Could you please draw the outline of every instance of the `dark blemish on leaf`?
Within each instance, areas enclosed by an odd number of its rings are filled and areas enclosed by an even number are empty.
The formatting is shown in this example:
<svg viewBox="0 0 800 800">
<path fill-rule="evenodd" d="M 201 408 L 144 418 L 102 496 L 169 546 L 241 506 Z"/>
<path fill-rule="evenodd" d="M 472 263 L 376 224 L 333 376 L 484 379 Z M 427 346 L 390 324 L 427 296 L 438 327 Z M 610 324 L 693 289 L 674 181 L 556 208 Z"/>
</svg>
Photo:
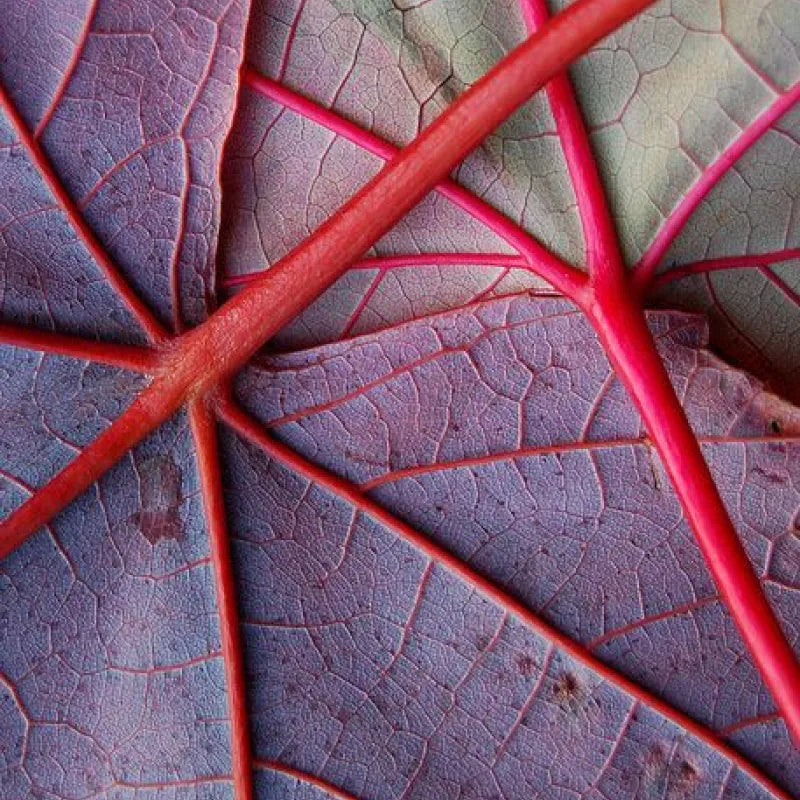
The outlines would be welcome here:
<svg viewBox="0 0 800 800">
<path fill-rule="evenodd" d="M 563 708 L 568 709 L 572 709 L 575 703 L 580 697 L 582 687 L 576 676 L 570 672 L 563 672 L 554 683 L 552 691 L 557 703 Z"/>
<path fill-rule="evenodd" d="M 665 750 L 657 744 L 650 747 L 644 757 L 643 770 L 643 780 L 645 792 L 645 796 L 649 798 L 662 797 L 665 793 L 668 778 L 667 759 Z"/>
<path fill-rule="evenodd" d="M 185 531 L 179 510 L 182 499 L 181 492 L 182 472 L 170 455 L 153 457 L 142 463 L 138 468 L 140 484 L 141 510 L 130 517 L 130 521 L 137 526 L 142 535 L 153 544 L 163 540 L 180 539 Z"/>
<path fill-rule="evenodd" d="M 782 426 L 777 419 L 772 419 L 769 423 L 769 428 L 771 433 L 778 435 L 782 433 Z"/>
<path fill-rule="evenodd" d="M 678 766 L 675 784 L 675 789 L 677 793 L 677 797 L 690 797 L 699 782 L 699 771 L 695 765 L 686 760 L 682 760 Z"/>
<path fill-rule="evenodd" d="M 700 780 L 700 772 L 697 766 L 687 759 L 673 760 L 669 754 L 669 751 L 660 744 L 656 744 L 649 749 L 644 758 L 643 767 L 643 775 L 646 797 L 670 798 L 668 800 L 690 800 L 694 795 Z"/>
<path fill-rule="evenodd" d="M 536 660 L 527 654 L 518 656 L 515 660 L 520 673 L 523 677 L 528 678 L 532 676 L 536 672 L 537 666 Z"/>
<path fill-rule="evenodd" d="M 771 470 L 767 470 L 760 467 L 754 467 L 752 471 L 755 474 L 762 476 L 769 482 L 773 484 L 783 484 L 787 482 L 788 476 Z"/>
<path fill-rule="evenodd" d="M 479 652 L 483 652 L 488 646 L 491 640 L 489 636 L 484 634 L 477 637 L 476 643 L 476 647 Z"/>
</svg>

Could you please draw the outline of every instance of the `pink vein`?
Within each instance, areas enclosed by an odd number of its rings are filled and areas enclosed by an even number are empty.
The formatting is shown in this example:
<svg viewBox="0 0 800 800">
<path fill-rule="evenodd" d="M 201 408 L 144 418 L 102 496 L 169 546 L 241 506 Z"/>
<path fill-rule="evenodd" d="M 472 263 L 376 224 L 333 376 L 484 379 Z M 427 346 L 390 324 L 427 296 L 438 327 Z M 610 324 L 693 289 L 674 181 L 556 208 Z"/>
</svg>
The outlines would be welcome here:
<svg viewBox="0 0 800 800">
<path fill-rule="evenodd" d="M 723 728 L 719 729 L 718 734 L 727 737 L 737 732 L 746 728 L 761 724 L 768 724 L 774 722 L 783 720 L 782 715 L 776 712 L 772 713 L 766 714 L 756 716 L 741 720 Z"/>
<path fill-rule="evenodd" d="M 63 72 L 50 103 L 44 113 L 33 134 L 35 139 L 39 138 L 47 126 L 64 93 L 67 86 L 73 76 L 87 41 L 99 2 L 99 0 L 91 0 L 85 12 L 84 21 L 68 63 Z"/>
<path fill-rule="evenodd" d="M 359 489 L 364 493 L 384 484 L 436 472 L 475 467 L 507 460 L 537 456 L 576 452 L 588 452 L 623 447 L 652 446 L 651 440 L 645 436 L 641 437 L 624 437 L 617 439 L 568 442 L 525 447 L 507 451 L 500 451 L 484 455 L 464 458 L 452 461 L 444 461 L 393 470 L 359 484 Z M 781 434 L 758 436 L 732 436 L 728 435 L 696 436 L 699 444 L 760 444 L 778 442 L 800 442 L 800 434 Z M 271 427 L 268 423 L 265 427 Z"/>
<path fill-rule="evenodd" d="M 695 275 L 718 271 L 734 269 L 765 267 L 784 261 L 800 258 L 800 248 L 785 248 L 787 249 L 760 254 L 722 257 L 704 260 L 672 268 L 655 276 L 650 285 L 653 290 L 673 282 Z"/>
<path fill-rule="evenodd" d="M 561 260 L 520 227 L 504 215 L 451 179 L 445 179 L 435 189 L 484 224 L 526 258 L 528 266 L 546 280 L 566 292 L 566 286 L 577 296 L 583 291 L 586 281 L 585 275 Z M 391 160 L 399 148 L 311 100 L 247 67 L 242 72 L 243 85 L 340 135 L 371 153 L 385 160 Z"/>
<path fill-rule="evenodd" d="M 664 223 L 651 244 L 634 269 L 632 279 L 634 288 L 641 294 L 646 293 L 651 287 L 655 272 L 668 249 L 684 227 L 690 216 L 733 164 L 760 139 L 763 134 L 800 99 L 800 81 L 798 81 L 754 119 L 706 170 L 689 190 Z"/>
<path fill-rule="evenodd" d="M 345 791 L 326 780 L 299 769 L 277 761 L 268 759 L 256 759 L 253 764 L 256 768 L 279 773 L 308 784 L 322 790 L 329 796 L 338 800 L 359 800 L 361 799 Z"/>
<path fill-rule="evenodd" d="M 790 795 L 709 729 L 600 660 L 572 638 L 547 623 L 519 600 L 476 571 L 452 553 L 395 516 L 363 493 L 352 483 L 308 461 L 290 448 L 270 436 L 260 423 L 230 400 L 226 400 L 219 409 L 221 419 L 247 440 L 309 481 L 324 488 L 370 517 L 498 605 L 501 609 L 518 618 L 543 637 L 609 682 L 693 735 L 725 757 L 781 800 L 791 800 Z"/>
<path fill-rule="evenodd" d="M 588 268 L 592 277 L 612 271 L 620 275 L 623 271 L 623 264 L 618 244 L 617 235 L 582 115 L 568 73 L 564 71 L 549 82 L 546 88 L 547 97 L 555 120 L 559 137 L 577 202 L 586 244 Z M 523 17 L 530 32 L 534 32 L 547 23 L 550 15 L 544 0 L 520 0 Z"/>
<path fill-rule="evenodd" d="M 344 338 L 348 337 L 374 295 L 377 291 L 385 275 L 385 270 L 381 269 L 372 279 L 368 288 L 363 294 L 356 307 L 351 314 L 341 333 L 340 338 Z"/>
<path fill-rule="evenodd" d="M 192 400 L 189 406 L 189 416 L 194 444 L 204 512 L 208 525 L 217 600 L 219 624 L 231 731 L 230 735 L 232 775 L 236 800 L 253 800 L 252 761 L 242 646 L 238 619 L 236 589 L 224 503 L 215 418 L 207 406 L 204 398 Z"/>
<path fill-rule="evenodd" d="M 76 233 L 98 265 L 117 294 L 137 320 L 150 339 L 159 342 L 165 338 L 167 332 L 151 311 L 132 289 L 111 259 L 81 214 L 74 201 L 58 178 L 40 145 L 32 135 L 3 87 L 0 85 L 0 106 L 8 117 L 16 133 L 52 194 L 59 204 Z"/>
<path fill-rule="evenodd" d="M 464 266 L 483 265 L 493 267 L 513 267 L 525 269 L 528 265 L 526 259 L 519 255 L 496 253 L 448 252 L 436 252 L 434 253 L 408 254 L 370 257 L 362 259 L 351 266 L 350 270 L 375 270 L 386 271 L 413 267 Z M 250 283 L 264 274 L 267 270 L 261 270 L 229 277 L 222 280 L 222 286 L 229 287 Z"/>
<path fill-rule="evenodd" d="M 783 279 L 772 270 L 763 266 L 758 268 L 760 273 L 792 302 L 800 307 L 800 295 Z"/>
<path fill-rule="evenodd" d="M 426 474 L 454 469 L 475 467 L 512 459 L 572 452 L 579 452 L 630 446 L 639 446 L 647 443 L 646 438 L 631 438 L 612 440 L 584 441 L 551 444 L 539 446 L 523 447 L 513 451 L 505 451 L 448 462 L 440 462 L 393 470 L 363 483 L 358 486 L 362 492 L 367 492 L 383 484 Z"/>
<path fill-rule="evenodd" d="M 719 595 L 713 595 L 680 605 L 666 611 L 651 615 L 612 630 L 588 642 L 586 646 L 588 650 L 594 650 L 621 636 L 654 623 L 684 615 L 690 612 L 704 607 L 720 600 Z"/>
<path fill-rule="evenodd" d="M 267 427 L 271 428 L 290 423 L 299 419 L 336 408 L 376 388 L 387 384 L 397 377 L 407 374 L 430 362 L 458 353 L 466 353 L 480 342 L 501 331 L 510 331 L 527 327 L 534 323 L 540 324 L 551 320 L 569 317 L 580 312 L 569 310 L 541 316 L 535 319 L 526 319 L 495 327 L 490 330 L 486 329 L 469 340 L 460 344 L 441 348 L 424 354 L 413 360 L 406 361 L 371 381 L 366 382 L 351 391 L 343 393 L 327 401 L 311 406 L 304 407 L 267 422 Z M 270 371 L 274 374 L 279 371 L 273 367 Z M 294 368 L 282 371 L 295 372 Z"/>
<path fill-rule="evenodd" d="M 300 0 L 292 21 L 287 38 L 278 74 L 278 80 L 282 81 L 285 75 L 293 43 L 296 36 L 299 25 L 299 21 L 305 6 L 306 0 Z"/>
<path fill-rule="evenodd" d="M 109 365 L 151 375 L 157 368 L 160 358 L 156 350 L 144 347 L 96 341 L 86 338 L 36 329 L 7 323 L 0 323 L 0 343 L 35 351 L 54 354 Z"/>
</svg>

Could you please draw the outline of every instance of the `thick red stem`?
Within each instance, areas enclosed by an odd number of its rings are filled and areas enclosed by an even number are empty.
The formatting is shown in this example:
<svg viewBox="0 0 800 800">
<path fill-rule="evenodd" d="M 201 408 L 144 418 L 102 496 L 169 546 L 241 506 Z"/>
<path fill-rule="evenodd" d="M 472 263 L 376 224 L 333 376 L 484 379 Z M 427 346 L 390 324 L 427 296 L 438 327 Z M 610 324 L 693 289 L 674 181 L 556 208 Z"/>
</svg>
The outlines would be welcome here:
<svg viewBox="0 0 800 800">
<path fill-rule="evenodd" d="M 214 573 L 221 641 L 227 689 L 227 696 L 231 730 L 231 755 L 234 792 L 236 800 L 253 800 L 252 761 L 242 646 L 238 618 L 235 580 L 224 503 L 215 418 L 208 407 L 206 398 L 197 398 L 189 404 L 189 419 L 196 450 L 198 471 L 205 515 L 208 527 Z"/>
<path fill-rule="evenodd" d="M 153 348 L 102 342 L 81 337 L 46 331 L 0 322 L 0 343 L 36 351 L 58 355 L 105 364 L 143 373 L 152 373 L 157 370 L 161 354 Z"/>
<path fill-rule="evenodd" d="M 757 576 L 732 524 L 703 455 L 658 353 L 638 301 L 626 282 L 620 281 L 617 285 L 607 284 L 597 288 L 595 301 L 585 309 L 600 337 L 610 360 L 640 412 L 650 437 L 658 451 L 719 590 L 795 741 L 800 742 L 800 666 L 763 591 Z"/>
<path fill-rule="evenodd" d="M 610 271 L 622 275 L 624 267 L 618 244 L 617 234 L 594 157 L 582 113 L 578 105 L 569 75 L 566 71 L 554 77 L 546 86 L 546 91 L 576 197 L 584 235 L 587 254 L 587 264 L 591 276 Z M 548 22 L 550 15 L 544 0 L 521 0 L 521 8 L 526 24 L 531 31 L 538 30 Z"/>
<path fill-rule="evenodd" d="M 159 376 L 142 391 L 132 403 L 114 422 L 53 478 L 0 523 L 0 559 L 4 558 L 20 546 L 28 537 L 87 489 L 131 448 L 175 412 L 185 399 L 188 389 L 187 380 L 180 381 L 181 372 Z"/>
<path fill-rule="evenodd" d="M 381 172 L 311 236 L 275 265 L 267 274 L 226 303 L 203 324 L 171 343 L 165 370 L 103 434 L 0 525 L 0 558 L 14 550 L 32 533 L 86 489 L 138 441 L 173 414 L 190 393 L 203 394 L 241 367 L 261 346 L 305 308 L 464 158 L 478 143 L 542 85 L 593 44 L 654 0 L 579 0 L 513 51 L 455 102 L 411 144 L 396 155 Z M 587 286 L 583 274 L 567 266 L 547 278 L 560 290 L 577 301 L 587 301 Z"/>
</svg>

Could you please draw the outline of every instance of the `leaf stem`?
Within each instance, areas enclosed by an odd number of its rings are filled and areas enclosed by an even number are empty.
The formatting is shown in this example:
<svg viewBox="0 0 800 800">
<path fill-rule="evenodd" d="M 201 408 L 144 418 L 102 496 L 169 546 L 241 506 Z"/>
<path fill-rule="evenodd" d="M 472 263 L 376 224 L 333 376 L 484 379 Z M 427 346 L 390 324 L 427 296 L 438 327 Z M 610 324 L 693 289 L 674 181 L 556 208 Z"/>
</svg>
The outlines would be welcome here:
<svg viewBox="0 0 800 800">
<path fill-rule="evenodd" d="M 160 353 L 152 348 L 104 342 L 81 337 L 41 330 L 9 323 L 0 323 L 0 343 L 35 351 L 54 354 L 122 368 L 141 373 L 152 374 L 157 370 L 160 359 Z"/>
<path fill-rule="evenodd" d="M 179 371 L 156 378 L 142 391 L 125 411 L 101 434 L 49 481 L 0 523 L 0 559 L 4 558 L 20 546 L 28 537 L 87 489 L 128 451 L 177 410 L 185 398 L 188 388 L 185 378 Z"/>
<path fill-rule="evenodd" d="M 617 235 L 582 114 L 577 102 L 569 74 L 565 71 L 555 76 L 546 86 L 546 93 L 555 122 L 575 194 L 584 234 L 589 273 L 593 276 L 610 271 L 621 275 L 624 271 L 623 260 L 619 249 Z M 537 31 L 551 18 L 544 0 L 520 0 L 523 17 L 530 31 Z"/>
<path fill-rule="evenodd" d="M 236 800 L 252 800 L 254 796 L 252 776 L 252 763 L 241 635 L 239 630 L 235 580 L 224 503 L 215 418 L 208 406 L 205 398 L 196 398 L 189 405 L 189 419 L 196 452 L 196 458 L 205 515 L 207 521 L 212 554 L 222 650 L 227 689 L 227 696 L 231 728 L 231 752 L 233 785 Z"/>
<path fill-rule="evenodd" d="M 800 743 L 800 665 L 782 630 L 733 526 L 703 455 L 700 445 L 691 428 L 653 341 L 637 299 L 624 280 L 615 286 L 605 285 L 596 289 L 596 299 L 585 310 L 599 335 L 611 362 L 639 411 L 652 441 L 656 447 L 715 581 L 739 630 L 795 741 Z"/>
<path fill-rule="evenodd" d="M 0 524 L 0 558 L 11 552 L 38 528 L 90 486 L 130 448 L 170 416 L 191 394 L 196 396 L 211 390 L 221 381 L 232 375 L 266 342 L 314 300 L 464 158 L 489 133 L 531 95 L 581 53 L 654 0 L 578 0 L 505 57 L 479 81 L 461 95 L 418 138 L 400 152 L 339 211 L 256 282 L 248 286 L 209 317 L 206 322 L 169 343 L 163 371 L 111 425 L 75 459 Z M 585 274 L 560 263 L 541 275 L 577 302 L 589 300 Z"/>
</svg>

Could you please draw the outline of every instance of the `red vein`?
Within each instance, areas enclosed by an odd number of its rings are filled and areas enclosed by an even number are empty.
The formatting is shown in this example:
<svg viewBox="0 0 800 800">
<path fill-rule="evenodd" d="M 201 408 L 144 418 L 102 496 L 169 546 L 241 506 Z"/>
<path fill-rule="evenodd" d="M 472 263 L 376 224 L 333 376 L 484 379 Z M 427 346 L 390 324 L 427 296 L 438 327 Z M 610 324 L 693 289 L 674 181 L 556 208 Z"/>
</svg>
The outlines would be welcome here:
<svg viewBox="0 0 800 800">
<path fill-rule="evenodd" d="M 624 268 L 618 244 L 617 235 L 582 115 L 568 73 L 562 72 L 551 80 L 546 87 L 547 96 L 554 118 L 576 198 L 584 235 L 590 276 L 599 277 L 610 270 L 620 275 Z M 520 0 L 522 12 L 528 29 L 533 32 L 545 25 L 550 15 L 544 0 Z"/>
<path fill-rule="evenodd" d="M 771 269 L 762 266 L 757 269 L 761 274 L 792 302 L 797 305 L 800 305 L 800 295 L 784 280 Z"/>
<path fill-rule="evenodd" d="M 67 65 L 64 69 L 52 98 L 42 117 L 36 127 L 33 136 L 38 140 L 50 121 L 61 99 L 68 84 L 73 76 L 87 41 L 99 2 L 99 0 L 90 0 L 84 14 L 84 21 Z"/>
<path fill-rule="evenodd" d="M 221 651 L 213 651 L 177 663 L 161 665 L 145 668 L 131 667 L 110 663 L 107 668 L 108 670 L 127 674 L 134 674 L 149 675 L 169 672 L 180 671 L 203 664 L 218 658 L 223 655 Z"/>
<path fill-rule="evenodd" d="M 329 796 L 338 800 L 361 800 L 360 798 L 347 792 L 324 779 L 284 763 L 269 759 L 258 758 L 254 762 L 254 766 L 259 769 L 268 770 L 279 773 L 303 782 L 322 790 Z"/>
<path fill-rule="evenodd" d="M 201 397 L 189 404 L 189 419 L 195 446 L 196 458 L 205 515 L 207 521 L 212 554 L 223 659 L 226 679 L 228 707 L 230 717 L 232 774 L 236 800 L 252 800 L 254 796 L 252 778 L 252 762 L 243 659 L 243 649 L 238 621 L 236 589 L 224 504 L 215 419 Z"/>
<path fill-rule="evenodd" d="M 656 271 L 662 259 L 695 210 L 717 184 L 722 177 L 735 162 L 761 138 L 764 133 L 800 99 L 800 82 L 799 80 L 756 117 L 702 174 L 665 221 L 649 247 L 635 267 L 632 276 L 633 286 L 637 293 L 644 294 L 650 289 Z"/>
<path fill-rule="evenodd" d="M 77 336 L 47 331 L 0 322 L 0 343 L 35 351 L 49 353 L 119 367 L 133 371 L 151 374 L 156 371 L 161 355 L 154 349 L 129 345 L 103 342 Z"/>
<path fill-rule="evenodd" d="M 8 117 L 17 136 L 28 152 L 30 157 L 52 194 L 63 210 L 67 218 L 80 239 L 100 268 L 116 293 L 133 315 L 151 340 L 158 341 L 165 339 L 166 331 L 147 306 L 132 289 L 111 259 L 85 220 L 74 202 L 55 173 L 47 157 L 37 141 L 32 135 L 3 87 L 0 85 L 0 106 Z"/>
<path fill-rule="evenodd" d="M 467 352 L 478 343 L 501 331 L 509 331 L 530 326 L 533 322 L 540 324 L 546 321 L 567 317 L 577 314 L 577 310 L 567 310 L 507 324 L 490 329 L 486 328 L 471 339 L 459 345 L 441 347 L 437 350 L 431 351 L 415 359 L 404 362 L 374 379 L 363 383 L 351 391 L 343 393 L 327 401 L 304 407 L 269 421 L 266 426 L 271 427 L 288 424 L 302 418 L 327 411 L 343 405 L 353 399 L 363 395 L 377 387 L 386 385 L 399 376 L 408 374 L 429 362 L 436 361 L 449 355 Z M 279 370 L 273 369 L 273 374 Z"/>
<path fill-rule="evenodd" d="M 578 0 L 539 31 L 504 57 L 496 66 L 462 94 L 408 146 L 396 154 L 385 167 L 326 222 L 265 274 L 217 310 L 202 324 L 171 343 L 170 364 L 104 432 L 40 490 L 0 523 L 0 557 L 9 553 L 93 483 L 131 447 L 175 412 L 190 393 L 202 394 L 240 368 L 269 339 L 310 304 L 460 162 L 483 138 L 548 80 L 597 41 L 649 4 L 652 0 Z M 585 275 L 559 262 L 558 268 L 546 279 L 575 300 L 588 300 Z"/>
<path fill-rule="evenodd" d="M 445 177 L 434 188 L 502 238 L 524 256 L 529 267 L 554 285 L 559 286 L 552 278 L 558 275 L 570 276 L 581 281 L 584 276 L 573 268 L 569 267 L 517 224 L 466 189 L 451 179 Z M 243 84 L 269 98 L 340 135 L 371 153 L 387 161 L 391 160 L 401 149 L 385 140 L 342 117 L 337 113 L 250 69 L 246 68 L 243 73 Z"/>
<path fill-rule="evenodd" d="M 117 787 L 122 788 L 127 788 L 136 790 L 157 789 L 165 790 L 173 788 L 192 787 L 210 783 L 227 783 L 231 781 L 230 776 L 224 775 L 208 775 L 182 780 L 175 780 L 144 782 L 137 783 L 126 781 L 116 780 L 111 784 L 109 788 Z"/>
<path fill-rule="evenodd" d="M 363 483 L 359 485 L 360 490 L 366 492 L 386 483 L 441 471 L 462 468 L 477 467 L 506 460 L 544 455 L 642 445 L 648 441 L 640 436 L 615 440 L 582 441 L 550 444 L 538 446 L 522 447 L 512 451 L 504 451 L 478 456 L 459 459 L 455 461 L 446 461 L 393 470 Z"/>
<path fill-rule="evenodd" d="M 539 617 L 522 602 L 470 567 L 465 562 L 394 515 L 362 493 L 354 484 L 310 462 L 268 434 L 261 424 L 230 400 L 225 400 L 219 407 L 219 417 L 243 437 L 303 477 L 336 495 L 379 523 L 489 599 L 504 611 L 517 617 L 537 633 L 615 686 L 704 742 L 733 763 L 757 782 L 783 800 L 791 800 L 790 795 L 709 729 L 600 660 L 580 644 Z"/>
<path fill-rule="evenodd" d="M 371 281 L 369 286 L 360 299 L 356 307 L 351 314 L 340 334 L 340 338 L 346 338 L 357 323 L 361 315 L 378 289 L 385 273 L 382 269 Z"/>
<path fill-rule="evenodd" d="M 608 357 L 636 405 L 667 472 L 712 575 L 753 659 L 796 741 L 800 742 L 800 666 L 736 532 L 703 455 L 700 444 L 691 428 L 655 346 L 642 310 L 624 282 L 599 287 L 597 299 L 586 311 L 602 341 Z"/>
<path fill-rule="evenodd" d="M 783 720 L 779 713 L 769 713 L 751 717 L 725 727 L 718 730 L 718 735 L 728 737 L 737 732 L 746 728 L 761 724 L 765 724 Z"/>
<path fill-rule="evenodd" d="M 306 0 L 300 0 L 299 2 L 290 27 L 283 53 L 281 63 L 278 74 L 278 80 L 282 81 L 285 75 L 286 70 L 288 66 L 288 62 L 293 44 L 299 25 L 299 21 L 305 6 Z"/>
<path fill-rule="evenodd" d="M 519 255 L 495 253 L 445 252 L 435 253 L 405 254 L 390 256 L 380 256 L 364 258 L 354 263 L 349 270 L 379 270 L 384 272 L 398 269 L 424 267 L 483 265 L 493 267 L 514 267 L 524 269 L 528 267 L 528 261 Z M 222 287 L 229 287 L 248 284 L 267 273 L 268 269 L 229 277 L 222 280 Z"/>
<path fill-rule="evenodd" d="M 717 594 L 680 605 L 666 611 L 650 615 L 612 630 L 590 641 L 586 645 L 587 649 L 594 650 L 606 644 L 610 641 L 625 635 L 633 631 L 657 622 L 681 616 L 720 600 Z"/>
<path fill-rule="evenodd" d="M 786 248 L 788 249 L 760 254 L 724 257 L 704 260 L 685 265 L 672 268 L 653 277 L 650 288 L 654 290 L 676 281 L 695 275 L 730 269 L 766 267 L 779 262 L 800 258 L 800 248 Z"/>
<path fill-rule="evenodd" d="M 146 141 L 117 161 L 104 173 L 100 175 L 94 184 L 76 204 L 79 211 L 84 212 L 86 208 L 103 187 L 108 184 L 111 178 L 148 150 L 177 139 L 176 133 L 170 134 Z"/>
<path fill-rule="evenodd" d="M 138 395 L 127 409 L 104 431 L 49 481 L 0 523 L 0 560 L 19 547 L 31 535 L 83 492 L 96 480 L 116 463 L 126 452 L 177 410 L 185 398 L 189 385 L 186 374 L 179 369 L 172 369 L 163 375 L 159 375 Z"/>
</svg>

